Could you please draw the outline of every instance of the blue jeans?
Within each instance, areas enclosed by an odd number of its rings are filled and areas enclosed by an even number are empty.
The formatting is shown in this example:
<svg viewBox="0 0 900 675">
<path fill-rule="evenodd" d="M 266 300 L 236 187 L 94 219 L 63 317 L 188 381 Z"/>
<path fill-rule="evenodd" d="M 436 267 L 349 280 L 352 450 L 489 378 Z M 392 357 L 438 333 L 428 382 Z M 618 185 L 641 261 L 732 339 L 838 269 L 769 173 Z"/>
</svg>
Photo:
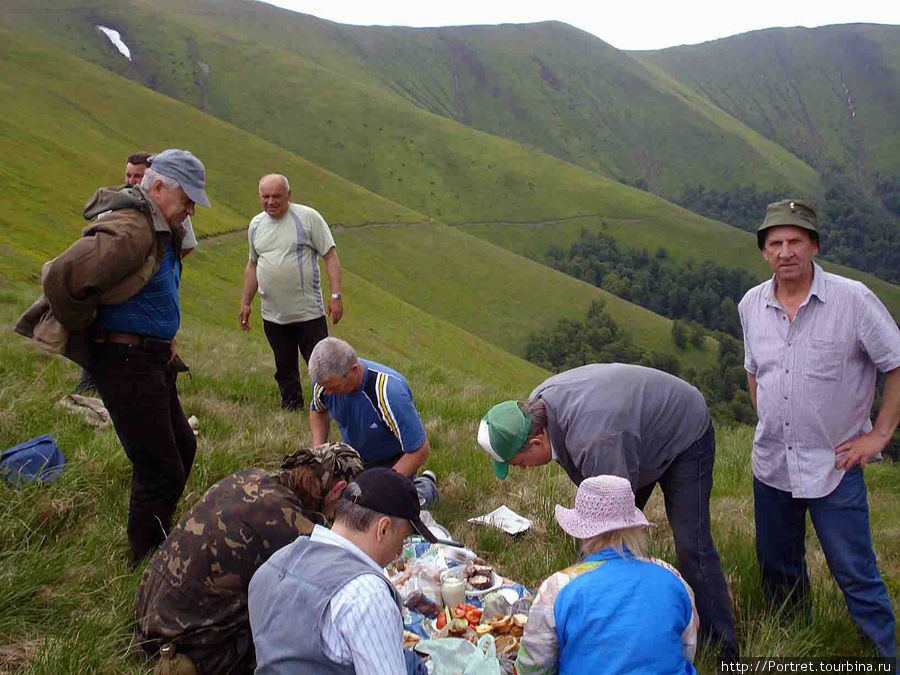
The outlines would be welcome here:
<svg viewBox="0 0 900 675">
<path fill-rule="evenodd" d="M 428 477 L 411 475 L 410 477 L 413 481 L 418 495 L 421 509 L 427 509 L 438 500 L 439 494 L 435 482 Z M 390 468 L 401 458 L 402 454 L 399 453 L 391 457 L 378 460 L 371 460 L 363 459 L 364 469 L 382 466 Z"/>
<path fill-rule="evenodd" d="M 635 495 L 636 506 L 641 509 L 645 506 L 657 481 L 662 489 L 668 521 L 672 529 L 679 571 L 694 591 L 702 638 L 719 644 L 719 656 L 726 661 L 738 657 L 739 649 L 734 632 L 732 611 L 727 584 L 722 570 L 719 556 L 711 535 L 710 498 L 715 451 L 715 431 L 711 422 L 703 436 L 676 457 L 656 482 L 638 488 Z"/>
<path fill-rule="evenodd" d="M 834 491 L 825 497 L 810 499 L 793 498 L 790 493 L 767 486 L 754 477 L 754 494 L 757 556 L 760 564 L 764 591 L 770 600 L 789 609 L 804 607 L 808 601 L 809 579 L 805 558 L 806 511 L 808 510 L 830 570 L 842 591 L 850 614 L 863 634 L 874 644 L 882 657 L 896 657 L 895 620 L 887 590 L 878 570 L 870 534 L 869 515 L 863 471 L 857 466 L 846 473 Z"/>
<path fill-rule="evenodd" d="M 434 482 L 429 478 L 420 476 L 412 478 L 419 498 L 421 509 L 428 509 L 433 503 L 437 501 L 438 495 L 438 491 Z"/>
</svg>

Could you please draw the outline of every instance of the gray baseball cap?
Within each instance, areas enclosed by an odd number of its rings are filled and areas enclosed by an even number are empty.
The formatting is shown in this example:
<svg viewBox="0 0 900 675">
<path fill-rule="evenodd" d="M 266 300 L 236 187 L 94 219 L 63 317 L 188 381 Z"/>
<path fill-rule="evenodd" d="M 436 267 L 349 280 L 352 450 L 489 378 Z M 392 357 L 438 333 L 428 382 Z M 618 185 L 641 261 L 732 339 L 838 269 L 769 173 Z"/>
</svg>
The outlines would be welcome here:
<svg viewBox="0 0 900 675">
<path fill-rule="evenodd" d="M 195 203 L 203 206 L 210 207 L 210 202 L 205 192 L 206 174 L 204 164 L 190 152 L 186 150 L 176 149 L 167 149 L 149 158 L 150 165 L 155 172 L 177 181 L 179 185 L 188 197 Z"/>
</svg>

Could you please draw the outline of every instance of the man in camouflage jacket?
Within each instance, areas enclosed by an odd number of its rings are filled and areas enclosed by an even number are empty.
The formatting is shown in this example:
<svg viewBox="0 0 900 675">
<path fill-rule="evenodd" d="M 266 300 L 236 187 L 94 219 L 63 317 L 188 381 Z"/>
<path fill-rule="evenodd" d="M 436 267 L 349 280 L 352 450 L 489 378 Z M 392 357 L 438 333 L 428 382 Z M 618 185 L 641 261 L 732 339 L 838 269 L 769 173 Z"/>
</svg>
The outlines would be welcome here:
<svg viewBox="0 0 900 675">
<path fill-rule="evenodd" d="M 151 657 L 165 644 L 174 644 L 177 652 L 191 658 L 199 674 L 252 673 L 256 665 L 247 607 L 247 590 L 252 575 L 273 553 L 302 535 L 309 536 L 315 523 L 324 524 L 324 516 L 330 516 L 347 483 L 363 470 L 359 455 L 349 445 L 333 442 L 312 449 L 304 448 L 286 457 L 278 474 L 254 468 L 238 472 L 214 484 L 180 520 L 143 573 L 136 597 L 136 630 L 139 649 Z"/>
</svg>

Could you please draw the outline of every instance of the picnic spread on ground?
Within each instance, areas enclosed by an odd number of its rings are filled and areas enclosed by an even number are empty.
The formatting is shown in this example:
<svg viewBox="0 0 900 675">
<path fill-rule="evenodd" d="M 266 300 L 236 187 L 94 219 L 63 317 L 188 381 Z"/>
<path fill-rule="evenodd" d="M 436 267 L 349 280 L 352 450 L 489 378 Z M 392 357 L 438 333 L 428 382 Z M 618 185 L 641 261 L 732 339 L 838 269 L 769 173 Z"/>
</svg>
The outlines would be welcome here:
<svg viewBox="0 0 900 675">
<path fill-rule="evenodd" d="M 506 577 L 470 549 L 441 543 L 429 544 L 421 536 L 415 535 L 405 541 L 402 555 L 386 568 L 387 575 L 403 601 L 404 646 L 413 648 L 421 654 L 432 654 L 432 660 L 439 661 L 445 657 L 444 650 L 434 648 L 435 641 L 451 649 L 456 641 L 464 641 L 488 650 L 487 659 L 495 653 L 499 672 L 513 672 L 513 667 L 532 601 L 532 592 L 522 584 Z M 436 524 L 427 512 L 422 512 L 423 519 L 436 534 L 449 535 L 444 528 Z M 483 636 L 491 636 L 486 642 Z"/>
</svg>

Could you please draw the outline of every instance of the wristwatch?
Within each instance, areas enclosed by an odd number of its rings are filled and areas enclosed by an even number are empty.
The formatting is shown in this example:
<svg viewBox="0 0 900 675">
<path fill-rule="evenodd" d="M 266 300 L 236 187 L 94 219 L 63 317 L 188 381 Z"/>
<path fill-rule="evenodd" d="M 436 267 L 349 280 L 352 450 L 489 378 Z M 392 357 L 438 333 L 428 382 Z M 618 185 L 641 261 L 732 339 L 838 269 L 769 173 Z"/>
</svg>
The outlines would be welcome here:
<svg viewBox="0 0 900 675">
<path fill-rule="evenodd" d="M 336 292 L 338 293 L 331 293 L 331 298 L 334 299 L 341 299 L 342 297 L 342 293 L 340 292 Z"/>
</svg>

